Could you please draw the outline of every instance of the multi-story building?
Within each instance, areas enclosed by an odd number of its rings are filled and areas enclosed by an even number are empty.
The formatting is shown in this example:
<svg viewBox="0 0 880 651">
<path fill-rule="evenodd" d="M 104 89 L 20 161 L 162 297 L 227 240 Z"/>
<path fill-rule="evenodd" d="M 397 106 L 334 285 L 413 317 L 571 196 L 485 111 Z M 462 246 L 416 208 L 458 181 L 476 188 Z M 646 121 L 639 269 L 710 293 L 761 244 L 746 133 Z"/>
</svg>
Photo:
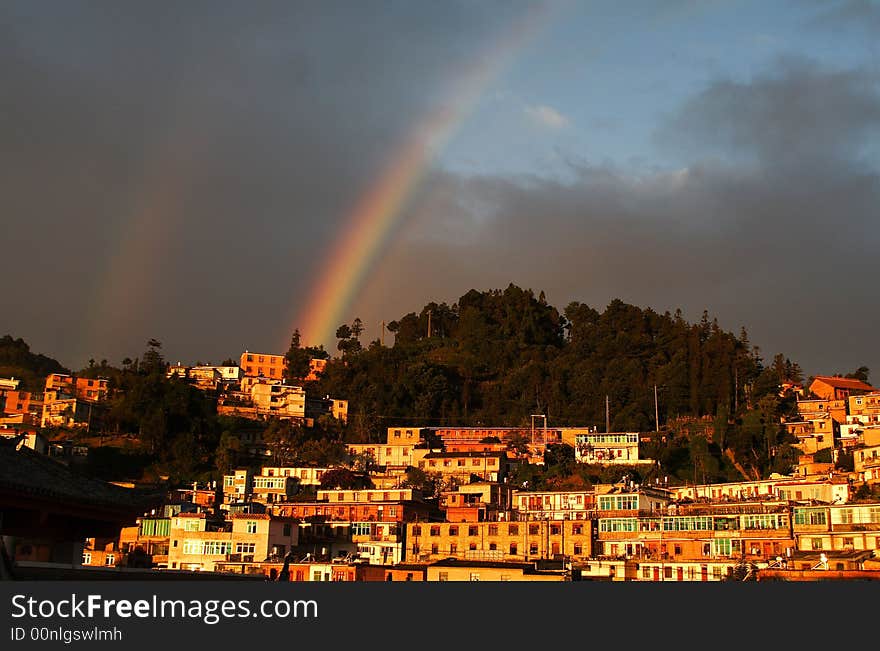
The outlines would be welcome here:
<svg viewBox="0 0 880 651">
<path fill-rule="evenodd" d="M 831 417 L 835 422 L 840 423 L 845 422 L 847 413 L 847 402 L 844 398 L 836 399 L 821 399 L 798 400 L 797 407 L 801 420 L 809 421 L 821 418 Z"/>
<path fill-rule="evenodd" d="M 347 447 L 349 454 L 356 456 L 361 455 L 371 459 L 374 465 L 387 470 L 396 469 L 403 472 L 410 467 L 416 467 L 429 451 L 425 449 L 417 449 L 415 443 L 403 443 L 401 444 L 349 444 Z"/>
<path fill-rule="evenodd" d="M 493 521 L 507 519 L 511 506 L 512 488 L 506 484 L 483 482 L 460 485 L 455 491 L 446 491 L 441 494 L 441 509 L 445 512 L 446 520 L 450 522 Z"/>
<path fill-rule="evenodd" d="M 563 437 L 574 437 L 575 460 L 580 463 L 597 464 L 635 465 L 642 464 L 652 464 L 653 460 L 639 460 L 639 434 L 634 432 L 612 433 L 600 433 L 587 430 L 577 430 L 569 428 L 563 430 Z"/>
<path fill-rule="evenodd" d="M 872 392 L 870 393 L 850 396 L 848 399 L 849 415 L 860 420 L 867 423 L 880 421 L 880 392 Z"/>
<path fill-rule="evenodd" d="M 734 507 L 712 506 L 681 508 L 673 515 L 638 515 L 634 512 L 599 518 L 598 523 L 600 554 L 612 557 L 638 558 L 657 562 L 648 578 L 655 579 L 656 573 L 665 578 L 688 579 L 668 576 L 667 572 L 678 572 L 677 566 L 681 568 L 683 578 L 688 572 L 688 567 L 696 568 L 713 561 L 721 567 L 725 565 L 731 566 L 740 560 L 760 561 L 775 557 L 794 545 L 788 510 L 783 504 L 741 504 Z M 718 569 L 719 577 L 727 572 Z"/>
<path fill-rule="evenodd" d="M 286 366 L 286 358 L 282 355 L 278 355 L 259 353 L 253 353 L 249 351 L 245 351 L 241 356 L 239 365 L 245 376 L 252 377 L 263 377 L 280 380 L 284 378 L 284 373 Z"/>
<path fill-rule="evenodd" d="M 557 428 L 537 427 L 532 428 L 524 427 L 431 427 L 425 429 L 435 435 L 446 445 L 453 443 L 471 442 L 476 443 L 486 440 L 496 439 L 505 443 L 517 440 L 526 441 L 540 447 L 563 442 L 561 430 Z"/>
<path fill-rule="evenodd" d="M 291 386 L 277 383 L 258 383 L 251 388 L 251 399 L 258 415 L 274 417 L 284 419 L 296 419 L 303 420 L 306 415 L 305 411 L 306 395 L 302 387 Z"/>
<path fill-rule="evenodd" d="M 427 428 L 413 427 L 389 427 L 387 430 L 387 444 L 392 445 L 400 445 L 402 444 L 417 445 L 424 442 Z"/>
<path fill-rule="evenodd" d="M 169 568 L 202 571 L 213 571 L 216 563 L 226 561 L 255 561 L 264 560 L 270 556 L 283 557 L 298 541 L 298 524 L 294 519 L 274 517 L 267 514 L 247 513 L 233 514 L 229 520 L 215 522 L 208 519 L 204 513 L 181 513 L 171 519 L 169 552 L 168 557 Z"/>
<path fill-rule="evenodd" d="M 273 510 L 279 514 L 300 519 L 315 550 L 325 549 L 329 552 L 351 553 L 361 559 L 377 564 L 393 564 L 403 561 L 404 523 L 438 516 L 430 506 L 422 501 L 421 494 L 412 489 L 366 490 L 318 490 L 316 501 L 275 504 Z"/>
<path fill-rule="evenodd" d="M 596 496 L 594 491 L 559 491 L 525 492 L 516 491 L 513 496 L 514 515 L 517 519 L 524 520 L 549 519 L 558 520 L 568 519 L 575 520 L 582 520 L 589 519 L 594 516 L 596 508 Z"/>
<path fill-rule="evenodd" d="M 59 397 L 73 397 L 83 400 L 95 402 L 106 399 L 109 388 L 109 381 L 104 378 L 79 378 L 66 374 L 53 373 L 47 376 L 45 384 L 45 392 L 54 392 Z"/>
<path fill-rule="evenodd" d="M 846 400 L 852 395 L 867 394 L 875 391 L 874 387 L 857 379 L 847 378 L 836 376 L 816 376 L 811 384 L 809 388 L 810 392 L 815 395 L 824 400 Z"/>
<path fill-rule="evenodd" d="M 851 504 L 824 506 L 798 506 L 793 508 L 793 529 L 797 539 L 797 548 L 801 551 L 853 551 L 872 550 L 876 553 L 880 548 L 880 503 Z"/>
<path fill-rule="evenodd" d="M 505 453 L 491 452 L 428 452 L 418 463 L 418 468 L 428 472 L 439 473 L 445 478 L 453 478 L 468 483 L 471 476 L 476 476 L 485 481 L 496 482 L 504 481 L 509 469 L 508 457 Z"/>
<path fill-rule="evenodd" d="M 858 478 L 858 481 L 870 485 L 874 485 L 880 483 L 880 445 L 867 446 L 860 447 L 853 450 L 854 470 Z"/>
<path fill-rule="evenodd" d="M 481 522 L 451 523 L 419 522 L 406 524 L 406 562 L 428 563 L 448 558 L 476 561 L 526 562 L 541 559 L 567 558 L 574 560 L 585 560 L 591 556 L 591 521 L 555 520 L 526 522 Z"/>
</svg>

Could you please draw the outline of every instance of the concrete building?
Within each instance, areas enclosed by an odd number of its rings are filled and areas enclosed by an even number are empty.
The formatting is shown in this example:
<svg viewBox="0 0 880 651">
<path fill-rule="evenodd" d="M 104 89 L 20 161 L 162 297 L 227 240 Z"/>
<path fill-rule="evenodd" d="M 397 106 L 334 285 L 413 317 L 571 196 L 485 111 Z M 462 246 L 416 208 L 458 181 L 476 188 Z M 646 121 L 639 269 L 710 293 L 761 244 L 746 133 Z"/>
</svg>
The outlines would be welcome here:
<svg viewBox="0 0 880 651">
<path fill-rule="evenodd" d="M 652 464 L 653 460 L 639 460 L 639 434 L 634 432 L 618 433 L 600 433 L 586 430 L 563 429 L 563 437 L 574 437 L 575 459 L 578 463 L 626 465 Z"/>
<path fill-rule="evenodd" d="M 516 491 L 513 496 L 514 517 L 519 520 L 551 519 L 556 520 L 568 519 L 573 520 L 582 520 L 589 519 L 596 514 L 596 494 L 592 491 L 560 491 L 526 492 Z"/>
<path fill-rule="evenodd" d="M 245 351 L 241 356 L 239 365 L 245 376 L 252 377 L 263 377 L 281 380 L 284 378 L 284 373 L 286 366 L 286 361 L 284 355 L 276 355 L 260 353 L 253 353 L 249 351 Z"/>
<path fill-rule="evenodd" d="M 247 513 L 233 514 L 229 520 L 216 522 L 208 519 L 204 513 L 190 514 L 181 513 L 171 519 L 168 561 L 170 569 L 181 569 L 199 571 L 214 571 L 216 562 L 233 561 L 264 560 L 271 555 L 282 558 L 298 541 L 298 529 L 296 520 L 288 518 L 279 518 L 264 514 Z"/>
<path fill-rule="evenodd" d="M 428 452 L 418 463 L 418 468 L 428 472 L 440 473 L 444 478 L 454 478 L 467 483 L 472 475 L 476 476 L 483 480 L 493 482 L 500 482 L 507 476 L 509 465 L 507 455 L 503 453 L 491 452 Z"/>
<path fill-rule="evenodd" d="M 449 522 L 474 522 L 507 520 L 510 514 L 513 492 L 510 486 L 503 484 L 487 482 L 476 482 L 459 486 L 455 491 L 446 491 L 441 494 L 441 508 L 445 514 L 445 519 Z"/>
<path fill-rule="evenodd" d="M 811 384 L 809 388 L 810 392 L 815 395 L 824 400 L 846 400 L 852 395 L 867 394 L 875 391 L 874 387 L 866 383 L 856 379 L 839 377 L 840 376 L 816 376 Z"/>
<path fill-rule="evenodd" d="M 535 582 L 557 582 L 569 580 L 569 576 L 564 569 L 540 569 L 539 564 L 533 563 L 498 562 L 484 561 L 473 561 L 454 559 L 446 559 L 426 566 L 426 580 L 439 582 L 458 581 L 520 582 L 524 581 Z"/>
<path fill-rule="evenodd" d="M 396 469 L 403 472 L 410 467 L 416 467 L 429 451 L 425 449 L 417 449 L 414 443 L 403 443 L 399 444 L 348 444 L 347 448 L 350 455 L 364 455 L 372 460 L 373 464 L 379 468 Z"/>
<path fill-rule="evenodd" d="M 552 520 L 527 522 L 478 522 L 456 523 L 418 522 L 406 524 L 406 562 L 430 563 L 449 558 L 467 561 L 485 561 L 526 562 L 541 559 L 555 559 L 563 557 L 574 560 L 584 560 L 590 557 L 592 550 L 591 521 Z"/>
</svg>

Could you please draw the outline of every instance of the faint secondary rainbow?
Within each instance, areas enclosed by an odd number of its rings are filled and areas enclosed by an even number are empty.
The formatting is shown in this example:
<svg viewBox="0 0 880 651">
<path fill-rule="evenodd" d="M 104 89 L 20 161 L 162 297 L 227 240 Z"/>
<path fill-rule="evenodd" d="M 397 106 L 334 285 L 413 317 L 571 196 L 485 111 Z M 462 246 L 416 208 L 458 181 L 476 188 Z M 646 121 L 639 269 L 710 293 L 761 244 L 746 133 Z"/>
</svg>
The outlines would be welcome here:
<svg viewBox="0 0 880 651">
<path fill-rule="evenodd" d="M 315 345 L 332 341 L 337 327 L 346 320 L 346 314 L 382 247 L 395 231 L 407 202 L 425 175 L 436 152 L 444 145 L 473 109 L 484 92 L 513 59 L 548 23 L 552 13 L 548 4 L 534 4 L 508 28 L 497 42 L 476 60 L 455 86 L 448 103 L 424 116 L 392 153 L 388 163 L 376 180 L 355 202 L 341 230 L 342 234 L 325 257 L 327 263 L 319 271 L 318 279 L 296 322 L 306 343 Z"/>
</svg>

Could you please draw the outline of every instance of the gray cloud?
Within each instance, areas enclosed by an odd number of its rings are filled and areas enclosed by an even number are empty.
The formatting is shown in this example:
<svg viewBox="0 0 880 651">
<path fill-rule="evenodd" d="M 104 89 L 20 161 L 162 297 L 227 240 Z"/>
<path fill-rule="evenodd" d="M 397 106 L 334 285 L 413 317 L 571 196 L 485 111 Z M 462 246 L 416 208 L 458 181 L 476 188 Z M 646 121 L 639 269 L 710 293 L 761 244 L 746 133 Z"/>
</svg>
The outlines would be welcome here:
<svg viewBox="0 0 880 651">
<path fill-rule="evenodd" d="M 0 187 L 4 224 L 0 270 L 6 278 L 0 332 L 25 337 L 33 347 L 75 367 L 91 356 L 113 360 L 140 353 L 148 337 L 160 338 L 170 359 L 215 359 L 250 349 L 278 350 L 287 340 L 292 319 L 319 271 L 321 259 L 353 203 L 406 133 L 522 6 L 464 0 L 439 3 L 206 3 L 158 4 L 5 2 L 0 9 Z M 634 177 L 629 169 L 573 161 L 567 181 L 459 175 L 435 169 L 408 208 L 404 227 L 371 276 L 350 315 L 363 317 L 373 338 L 379 323 L 420 308 L 428 299 L 453 301 L 471 288 L 504 287 L 510 282 L 540 290 L 559 308 L 576 299 L 601 307 L 615 297 L 660 310 L 682 307 L 691 319 L 708 307 L 729 330 L 745 325 L 766 352 L 784 351 L 814 372 L 848 370 L 864 363 L 880 372 L 874 339 L 880 310 L 874 296 L 880 191 L 877 166 L 866 147 L 880 125 L 877 80 L 872 69 L 827 71 L 809 62 L 786 60 L 748 82 L 717 80 L 685 103 L 657 134 L 656 145 L 689 162 L 684 168 Z M 578 151 L 559 154 L 578 161 Z"/>
<path fill-rule="evenodd" d="M 314 279 L 320 261 L 350 207 L 412 124 L 443 96 L 444 90 L 522 8 L 521 4 L 462 2 L 439 3 L 257 2 L 121 3 L 117 2 L 5 3 L 0 8 L 0 166 L 5 228 L 2 264 L 3 277 L 21 279 L 7 288 L 0 330 L 24 337 L 36 348 L 75 366 L 91 356 L 115 361 L 140 352 L 149 336 L 164 340 L 169 356 L 215 358 L 250 348 L 277 348 L 287 341 L 292 317 Z"/>
<path fill-rule="evenodd" d="M 679 307 L 693 320 L 706 308 L 718 316 L 722 326 L 737 332 L 743 324 L 766 353 L 784 352 L 814 373 L 851 370 L 864 363 L 880 371 L 874 332 L 880 320 L 880 304 L 873 300 L 880 226 L 877 221 L 880 187 L 877 167 L 861 157 L 859 143 L 880 126 L 880 102 L 876 82 L 863 72 L 828 72 L 806 63 L 782 62 L 769 73 L 747 83 L 715 82 L 688 102 L 664 125 L 657 141 L 671 146 L 686 143 L 692 162 L 687 168 L 635 178 L 622 169 L 584 164 L 572 169 L 577 181 L 565 183 L 536 179 L 477 177 L 463 178 L 438 171 L 421 201 L 416 202 L 408 235 L 390 255 L 358 307 L 371 323 L 400 302 L 418 310 L 425 295 L 453 300 L 472 287 L 485 289 L 513 282 L 547 292 L 548 300 L 560 307 L 575 299 L 601 307 L 616 297 L 662 311 Z M 455 232 L 455 238 L 438 239 L 437 232 Z"/>
</svg>

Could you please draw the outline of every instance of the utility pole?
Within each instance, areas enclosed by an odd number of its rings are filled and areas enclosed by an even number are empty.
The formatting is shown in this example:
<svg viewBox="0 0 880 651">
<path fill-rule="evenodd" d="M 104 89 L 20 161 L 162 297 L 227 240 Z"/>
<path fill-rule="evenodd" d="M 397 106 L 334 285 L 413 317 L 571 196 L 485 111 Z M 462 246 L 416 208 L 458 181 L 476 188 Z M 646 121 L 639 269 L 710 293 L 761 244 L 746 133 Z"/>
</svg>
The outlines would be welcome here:
<svg viewBox="0 0 880 651">
<path fill-rule="evenodd" d="M 610 400 L 608 395 L 606 395 L 606 433 L 610 433 Z"/>
<path fill-rule="evenodd" d="M 431 321 L 432 311 L 428 309 L 427 314 L 428 319 L 427 322 L 427 337 L 430 338 L 431 336 Z"/>
<path fill-rule="evenodd" d="M 655 415 L 655 431 L 659 434 L 659 418 L 658 401 L 657 386 L 655 383 L 654 388 Z"/>
<path fill-rule="evenodd" d="M 386 327 L 386 324 L 384 320 L 381 323 L 381 344 L 384 348 L 385 342 L 384 335 Z"/>
</svg>

